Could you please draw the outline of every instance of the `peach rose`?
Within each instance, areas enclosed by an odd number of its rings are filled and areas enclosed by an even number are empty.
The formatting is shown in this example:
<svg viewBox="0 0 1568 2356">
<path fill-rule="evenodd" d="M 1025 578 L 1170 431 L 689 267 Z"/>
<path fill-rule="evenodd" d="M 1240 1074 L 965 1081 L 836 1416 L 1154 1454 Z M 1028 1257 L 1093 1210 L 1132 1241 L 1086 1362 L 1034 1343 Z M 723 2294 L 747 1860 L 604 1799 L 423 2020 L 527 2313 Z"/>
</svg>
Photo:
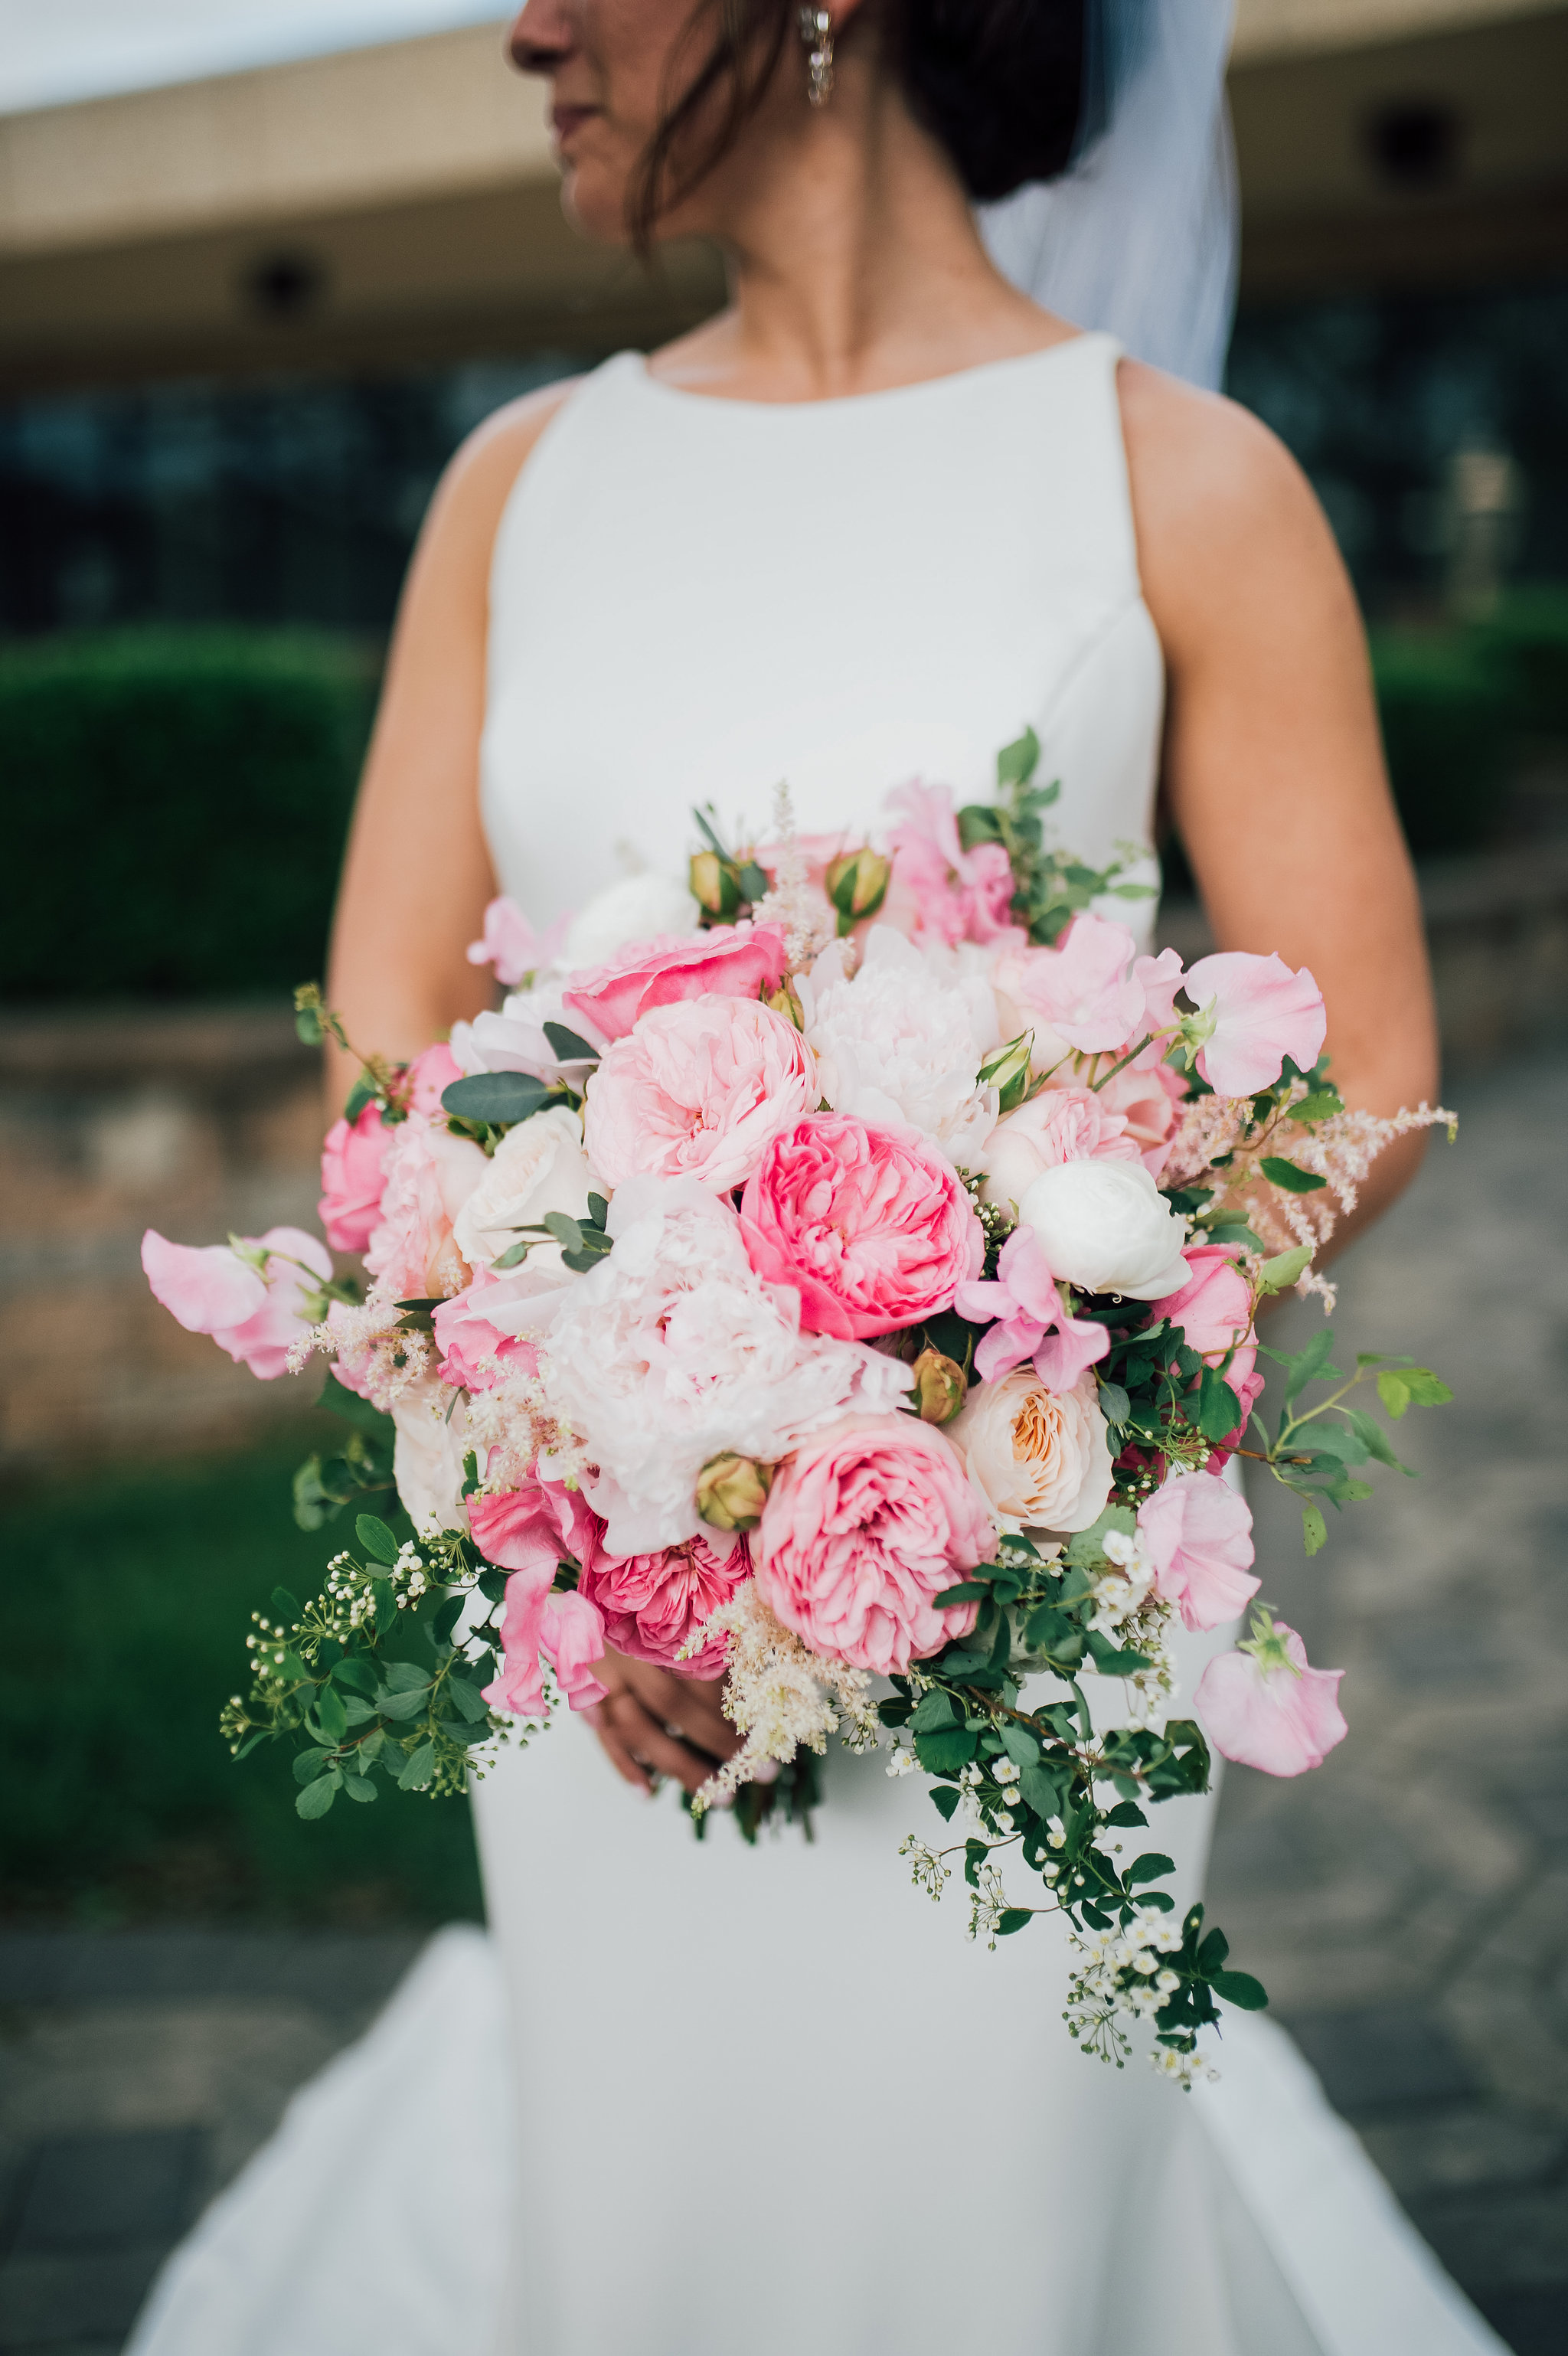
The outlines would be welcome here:
<svg viewBox="0 0 1568 2356">
<path fill-rule="evenodd" d="M 1085 1372 L 1066 1392 L 1047 1389 L 1031 1366 L 1023 1365 L 997 1381 L 976 1385 L 947 1434 L 1004 1525 L 1071 1532 L 1090 1526 L 1103 1511 L 1111 1492 L 1112 1461 L 1094 1376 Z"/>
<path fill-rule="evenodd" d="M 584 1139 L 592 1169 L 607 1192 L 635 1176 L 694 1177 L 719 1194 L 747 1182 L 774 1136 L 795 1122 L 818 1098 L 816 1057 L 794 1025 L 753 999 L 711 996 L 657 1007 L 641 1018 L 631 1034 L 613 1041 L 587 1087 Z"/>
</svg>

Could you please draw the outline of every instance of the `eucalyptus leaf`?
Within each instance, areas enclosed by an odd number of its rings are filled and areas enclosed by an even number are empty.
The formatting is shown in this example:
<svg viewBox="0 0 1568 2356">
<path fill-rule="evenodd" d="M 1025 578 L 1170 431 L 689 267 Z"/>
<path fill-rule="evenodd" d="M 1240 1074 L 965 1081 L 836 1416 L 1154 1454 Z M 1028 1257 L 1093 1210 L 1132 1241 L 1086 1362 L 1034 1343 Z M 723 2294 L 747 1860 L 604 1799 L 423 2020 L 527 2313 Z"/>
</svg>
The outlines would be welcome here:
<svg viewBox="0 0 1568 2356">
<path fill-rule="evenodd" d="M 467 1122 L 489 1126 L 510 1126 L 520 1122 L 560 1097 L 560 1092 L 526 1072 L 486 1072 L 464 1077 L 448 1085 L 442 1094 L 441 1104 L 446 1113 Z"/>
</svg>

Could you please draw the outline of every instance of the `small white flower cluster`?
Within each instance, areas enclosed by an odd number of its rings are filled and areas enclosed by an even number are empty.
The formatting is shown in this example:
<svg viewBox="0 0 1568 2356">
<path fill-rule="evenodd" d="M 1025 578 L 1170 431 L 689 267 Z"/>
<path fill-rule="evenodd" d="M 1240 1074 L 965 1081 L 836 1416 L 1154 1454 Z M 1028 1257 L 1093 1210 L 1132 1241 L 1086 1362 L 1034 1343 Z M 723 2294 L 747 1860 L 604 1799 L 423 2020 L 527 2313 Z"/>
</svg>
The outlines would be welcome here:
<svg viewBox="0 0 1568 2356">
<path fill-rule="evenodd" d="M 829 1734 L 842 1730 L 849 1748 L 860 1752 L 878 1747 L 881 1732 L 867 1673 L 815 1655 L 771 1612 L 750 1580 L 690 1637 L 680 1657 L 695 1657 L 708 1644 L 728 1637 L 731 1644 L 723 1709 L 744 1739 L 741 1750 L 694 1795 L 694 1812 L 699 1814 L 752 1780 L 764 1760 L 786 1765 L 802 1746 L 822 1755 Z"/>
<path fill-rule="evenodd" d="M 1069 1944 L 1085 1958 L 1070 1980 L 1069 2004 L 1063 2015 L 1070 2034 L 1084 2051 L 1121 2068 L 1133 2045 L 1119 2020 L 1151 2021 L 1179 1984 L 1179 1976 L 1160 1959 L 1180 1949 L 1182 1933 L 1177 1918 L 1149 1906 L 1136 1908 L 1125 1927 L 1085 1938 L 1069 1932 Z M 1189 2084 L 1198 2065 L 1193 2056 L 1174 2055 L 1166 2060 L 1170 2049 L 1155 2047 L 1156 2066 Z"/>
<path fill-rule="evenodd" d="M 323 1600 L 330 1615 L 325 1632 L 338 1637 L 372 1624 L 375 1613 L 375 1595 L 369 1576 L 346 1550 L 334 1557 L 327 1566 Z"/>
<path fill-rule="evenodd" d="M 1155 1565 L 1145 1548 L 1140 1532 L 1136 1529 L 1130 1534 L 1112 1530 L 1102 1540 L 1102 1551 L 1112 1568 L 1101 1577 L 1094 1590 L 1095 1610 L 1091 1625 L 1106 1637 L 1118 1636 L 1126 1622 L 1141 1612 L 1154 1582 Z"/>
<path fill-rule="evenodd" d="M 259 1675 L 275 1674 L 282 1670 L 286 1652 L 298 1628 L 287 1631 L 259 1612 L 253 1612 L 251 1617 L 254 1626 L 246 1638 L 246 1648 L 252 1655 L 251 1668 Z"/>
<path fill-rule="evenodd" d="M 913 1751 L 901 1745 L 895 1745 L 886 1769 L 889 1778 L 898 1779 L 918 1771 L 919 1762 Z"/>
<path fill-rule="evenodd" d="M 940 1857 L 912 1834 L 900 1844 L 899 1855 L 912 1859 L 912 1882 L 934 1901 L 940 1901 L 945 1883 L 951 1877 L 951 1872 Z"/>
<path fill-rule="evenodd" d="M 412 1541 L 405 1541 L 400 1548 L 396 1562 L 388 1572 L 398 1609 L 402 1610 L 417 1604 L 428 1590 L 429 1583 L 424 1559 Z"/>
<path fill-rule="evenodd" d="M 1009 1907 L 998 1868 L 989 1861 L 979 1869 L 971 1899 L 971 1910 L 967 1935 L 972 1942 L 984 1934 L 989 1948 L 994 1952 L 997 1943 L 996 1933 L 1002 1915 Z"/>
</svg>

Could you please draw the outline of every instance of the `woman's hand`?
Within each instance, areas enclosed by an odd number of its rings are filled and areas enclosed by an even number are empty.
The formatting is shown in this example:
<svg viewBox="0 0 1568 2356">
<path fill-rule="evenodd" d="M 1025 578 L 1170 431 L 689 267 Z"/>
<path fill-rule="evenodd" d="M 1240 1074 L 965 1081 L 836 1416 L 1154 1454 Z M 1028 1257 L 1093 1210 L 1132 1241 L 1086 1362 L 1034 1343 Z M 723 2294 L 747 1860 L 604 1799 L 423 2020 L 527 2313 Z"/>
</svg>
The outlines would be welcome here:
<svg viewBox="0 0 1568 2356">
<path fill-rule="evenodd" d="M 579 1713 L 591 1723 L 616 1772 L 641 1791 L 652 1794 L 654 1775 L 671 1777 L 692 1794 L 740 1747 L 740 1735 L 722 1714 L 720 1698 L 724 1679 L 686 1676 L 608 1651 L 595 1671 L 609 1690 L 606 1698 Z"/>
</svg>

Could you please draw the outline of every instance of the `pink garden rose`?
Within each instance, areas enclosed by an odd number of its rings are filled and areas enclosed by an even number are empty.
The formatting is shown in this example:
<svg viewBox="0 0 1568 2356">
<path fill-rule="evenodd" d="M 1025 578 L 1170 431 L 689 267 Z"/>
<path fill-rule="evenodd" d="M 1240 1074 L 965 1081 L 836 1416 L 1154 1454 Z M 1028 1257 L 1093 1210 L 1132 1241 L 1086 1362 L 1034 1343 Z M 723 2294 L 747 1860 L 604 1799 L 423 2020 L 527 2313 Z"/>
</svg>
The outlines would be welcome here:
<svg viewBox="0 0 1568 2356">
<path fill-rule="evenodd" d="M 775 926 L 744 923 L 731 926 L 715 926 L 692 937 L 662 937 L 627 948 L 608 963 L 574 977 L 562 994 L 570 1023 L 573 1015 L 582 1016 L 608 1041 L 623 1039 L 651 1010 L 712 996 L 750 999 L 780 987 L 788 965 L 784 932 Z"/>
<path fill-rule="evenodd" d="M 1238 1616 L 1261 1583 L 1250 1571 L 1254 1556 L 1252 1514 L 1243 1498 L 1226 1483 L 1201 1472 L 1175 1473 L 1138 1508 L 1137 1521 L 1162 1599 L 1178 1607 L 1188 1629 L 1205 1632 Z"/>
<path fill-rule="evenodd" d="M 721 1554 L 709 1534 L 702 1532 L 683 1543 L 655 1553 L 619 1557 L 601 1553 L 580 1583 L 580 1592 L 592 1601 L 603 1616 L 608 1644 L 618 1653 L 687 1675 L 711 1678 L 724 1672 L 728 1645 L 712 1642 L 688 1661 L 676 1656 L 715 1610 L 728 1602 L 751 1571 L 750 1554 L 742 1542 Z"/>
<path fill-rule="evenodd" d="M 483 937 L 467 947 L 466 957 L 470 964 L 492 966 L 498 980 L 508 989 L 515 988 L 535 971 L 549 963 L 564 940 L 571 918 L 562 916 L 539 934 L 512 899 L 501 895 L 489 903 L 485 911 Z"/>
<path fill-rule="evenodd" d="M 452 1133 L 443 1119 L 432 1119 L 416 1110 L 392 1130 L 385 1153 L 385 1181 L 380 1216 L 371 1234 L 365 1256 L 367 1269 L 396 1300 L 449 1297 L 467 1285 L 469 1271 L 453 1239 L 453 1224 L 471 1193 L 489 1174 L 490 1162 L 477 1144 Z"/>
<path fill-rule="evenodd" d="M 492 1323 L 488 1311 L 498 1312 L 538 1292 L 537 1280 L 525 1269 L 498 1277 L 481 1268 L 467 1289 L 440 1302 L 432 1313 L 435 1342 L 442 1362 L 438 1371 L 443 1383 L 470 1391 L 490 1389 L 511 1374 L 536 1372 L 539 1358 L 532 1344 Z"/>
<path fill-rule="evenodd" d="M 321 1162 L 322 1194 L 317 1208 L 329 1246 L 337 1252 L 363 1254 L 379 1217 L 382 1183 L 381 1160 L 390 1134 L 383 1122 L 379 1104 L 365 1105 L 352 1125 L 341 1117 L 330 1129 L 324 1142 Z"/>
<path fill-rule="evenodd" d="M 408 1067 L 399 1091 L 409 1110 L 432 1120 L 441 1116 L 441 1098 L 445 1088 L 464 1075 L 444 1041 L 426 1048 Z"/>
<path fill-rule="evenodd" d="M 745 1187 L 741 1221 L 751 1265 L 764 1280 L 799 1292 L 802 1328 L 844 1340 L 865 1339 L 911 1325 L 951 1305 L 955 1288 L 983 1265 L 984 1238 L 967 1195 L 952 1165 L 912 1133 L 867 1123 L 849 1114 L 811 1114 L 773 1140 Z"/>
<path fill-rule="evenodd" d="M 1276 1776 L 1290 1777 L 1317 1767 L 1349 1730 L 1336 1698 L 1342 1671 L 1326 1672 L 1310 1667 L 1302 1640 L 1295 1630 L 1263 1611 L 1254 1615 L 1254 1637 L 1239 1648 L 1210 1661 L 1194 1695 L 1195 1707 L 1216 1748 L 1229 1759 Z"/>
<path fill-rule="evenodd" d="M 1125 1134 L 1149 1173 L 1158 1180 L 1168 1156 L 1179 1108 L 1186 1095 L 1186 1079 L 1158 1060 L 1140 1067 L 1141 1058 L 1104 1080 L 1094 1097 L 1108 1116 L 1120 1116 L 1125 1125 Z M 1159 1055 L 1158 1047 L 1147 1051 L 1150 1058 Z"/>
<path fill-rule="evenodd" d="M 1055 948 L 1031 947 L 1004 949 L 992 973 L 993 986 L 1010 1009 L 1017 1009 L 1023 1027 L 1037 1025 L 1084 1054 L 1129 1048 L 1147 1028 L 1145 990 L 1133 972 L 1136 946 L 1131 931 L 1086 911 L 1075 917 Z"/>
<path fill-rule="evenodd" d="M 888 841 L 892 861 L 892 884 L 885 916 L 897 922 L 901 905 L 912 905 L 914 936 L 953 946 L 964 940 L 987 944 L 1015 930 L 1010 915 L 1015 884 L 1007 852 L 999 842 L 983 843 L 966 853 L 962 848 L 950 790 L 912 783 L 888 796 L 889 806 L 905 813 L 902 822 L 890 830 Z"/>
<path fill-rule="evenodd" d="M 1184 1286 L 1151 1304 L 1156 1319 L 1162 1315 L 1180 1329 L 1187 1344 L 1211 1365 L 1221 1367 L 1235 1388 L 1253 1368 L 1256 1357 L 1250 1288 L 1229 1247 L 1200 1244 L 1187 1248 L 1182 1255 L 1189 1274 Z"/>
<path fill-rule="evenodd" d="M 260 1379 L 271 1380 L 286 1372 L 288 1346 L 325 1313 L 319 1287 L 333 1278 L 332 1259 L 319 1239 L 291 1226 L 278 1226 L 257 1238 L 238 1239 L 250 1252 L 272 1254 L 261 1269 L 226 1246 L 191 1248 L 177 1246 L 149 1228 L 142 1240 L 142 1264 L 153 1293 L 186 1330 L 209 1335 L 238 1363 L 245 1364 Z"/>
<path fill-rule="evenodd" d="M 878 1674 L 899 1673 L 975 1625 L 974 1604 L 937 1611 L 932 1599 L 991 1556 L 997 1538 L 990 1514 L 954 1449 L 934 1428 L 909 1417 L 887 1416 L 848 1420 L 805 1440 L 776 1473 L 757 1536 L 756 1585 L 773 1614 L 814 1650 Z"/>
<path fill-rule="evenodd" d="M 547 1714 L 540 1665 L 540 1654 L 549 1660 L 571 1708 L 584 1708 L 605 1697 L 607 1688 L 591 1672 L 604 1652 L 603 1622 L 599 1612 L 581 1593 L 550 1593 L 551 1568 L 517 1571 L 507 1580 L 502 1627 L 503 1665 L 499 1676 L 482 1691 L 492 1708 L 539 1719 Z"/>
<path fill-rule="evenodd" d="M 1199 960 L 1182 984 L 1193 1004 L 1212 1017 L 1214 1029 L 1197 1056 L 1198 1071 L 1221 1096 L 1246 1096 L 1277 1080 L 1287 1055 L 1301 1071 L 1310 1071 L 1322 1049 L 1326 1033 L 1326 1014 L 1320 991 L 1307 969 L 1293 971 L 1277 957 L 1229 951 Z"/>
<path fill-rule="evenodd" d="M 533 1473 L 517 1489 L 468 1499 L 469 1528 L 486 1562 L 514 1571 L 547 1571 L 551 1579 L 560 1562 L 571 1558 L 585 1572 L 591 1569 L 598 1554 L 603 1526 L 579 1492 Z"/>
<path fill-rule="evenodd" d="M 987 1174 L 983 1191 L 987 1201 L 1002 1206 L 1020 1202 L 1029 1183 L 1048 1167 L 1070 1161 L 1094 1158 L 1130 1161 L 1141 1159 L 1137 1146 L 1127 1134 L 1127 1119 L 1099 1095 L 1079 1087 L 1049 1087 L 1002 1119 L 986 1139 L 982 1162 Z"/>
<path fill-rule="evenodd" d="M 816 1102 L 819 1091 L 815 1055 L 793 1024 L 755 1000 L 720 995 L 661 1005 L 641 1017 L 634 1033 L 613 1040 L 587 1088 L 583 1137 L 592 1172 L 608 1193 L 634 1176 L 694 1177 L 719 1194 L 748 1181 L 772 1141 Z"/>
</svg>

